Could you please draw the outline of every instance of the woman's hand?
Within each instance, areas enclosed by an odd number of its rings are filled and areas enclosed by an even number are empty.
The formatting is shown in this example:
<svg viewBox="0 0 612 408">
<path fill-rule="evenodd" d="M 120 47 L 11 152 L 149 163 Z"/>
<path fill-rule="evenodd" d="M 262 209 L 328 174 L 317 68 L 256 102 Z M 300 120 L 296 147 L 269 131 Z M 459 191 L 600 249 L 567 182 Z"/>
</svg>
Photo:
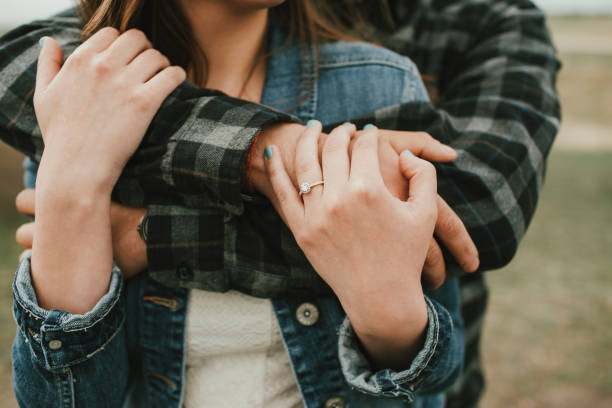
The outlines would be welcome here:
<svg viewBox="0 0 612 408">
<path fill-rule="evenodd" d="M 443 144 L 425 132 L 392 131 L 380 129 L 379 134 L 380 143 L 379 150 L 379 161 L 384 183 L 392 194 L 401 199 L 407 198 L 408 184 L 398 166 L 398 155 L 405 150 L 409 150 L 419 157 L 432 162 L 451 162 L 457 157 L 455 149 Z M 272 124 L 265 128 L 256 145 L 252 165 L 253 183 L 257 191 L 265 195 L 277 208 L 276 198 L 265 169 L 263 150 L 268 145 L 278 145 L 287 172 L 294 183 L 297 184 L 294 162 L 297 141 L 304 128 L 302 125 L 291 123 Z M 459 265 L 467 272 L 473 272 L 477 270 L 479 263 L 478 251 L 462 221 L 448 204 L 438 194 L 437 198 L 438 214 L 435 230 L 435 236 L 449 251 Z M 446 268 L 441 249 L 436 239 L 432 237 L 423 270 L 422 282 L 429 289 L 435 289 L 443 283 L 446 277 Z M 322 154 L 327 135 L 321 134 L 319 141 L 319 154 Z"/>
<path fill-rule="evenodd" d="M 323 180 L 325 184 L 313 187 L 311 191 L 301 197 L 284 168 L 279 150 L 273 145 L 267 151 L 267 170 L 279 204 L 279 211 L 314 268 L 335 292 L 349 317 L 357 334 L 377 365 L 387 367 L 405 367 L 420 349 L 427 322 L 427 311 L 421 285 L 421 273 L 437 217 L 435 170 L 431 164 L 406 153 L 400 157 L 400 168 L 410 184 L 409 200 L 403 201 L 393 196 L 385 186 L 379 167 L 377 128 L 368 129 L 356 140 L 349 157 L 349 145 L 356 129 L 352 125 L 337 127 L 328 137 L 323 150 L 322 167 L 319 163 L 317 144 L 321 128 L 318 123 L 305 130 L 298 143 L 295 163 L 298 183 L 312 183 Z"/>
<path fill-rule="evenodd" d="M 145 244 L 137 231 L 137 227 L 142 217 L 146 212 L 146 208 L 136 208 L 128 207 L 112 202 L 110 210 L 113 256 L 125 279 L 128 279 L 138 274 L 147 268 L 147 257 Z M 27 251 L 31 250 L 35 236 L 35 221 L 21 225 L 16 232 L 16 241 L 24 250 L 20 257 L 21 260 Z M 20 192 L 16 198 L 16 209 L 22 214 L 35 217 L 35 189 L 27 189 Z"/>
<path fill-rule="evenodd" d="M 40 306 L 47 309 L 57 309 L 79 314 L 89 311 L 108 290 L 113 258 L 110 194 L 123 168 L 140 143 L 149 124 L 162 102 L 185 78 L 184 69 L 170 66 L 167 59 L 154 49 L 141 31 L 130 30 L 120 35 L 115 29 L 105 27 L 77 48 L 62 67 L 63 52 L 52 38 L 44 38 L 38 64 L 34 104 L 45 145 L 38 172 L 36 187 L 36 219 L 31 262 L 32 281 Z"/>
<path fill-rule="evenodd" d="M 62 66 L 63 52 L 53 38 L 43 37 L 41 53 L 39 59 L 34 104 L 37 118 L 45 143 L 46 165 L 61 168 L 73 178 L 86 178 L 85 183 L 98 183 L 110 192 L 127 161 L 137 148 L 150 122 L 164 99 L 185 79 L 186 75 L 182 68 L 170 65 L 169 60 L 158 51 L 151 48 L 151 44 L 140 30 L 130 30 L 120 35 L 116 29 L 108 27 L 99 31 L 74 51 Z"/>
</svg>

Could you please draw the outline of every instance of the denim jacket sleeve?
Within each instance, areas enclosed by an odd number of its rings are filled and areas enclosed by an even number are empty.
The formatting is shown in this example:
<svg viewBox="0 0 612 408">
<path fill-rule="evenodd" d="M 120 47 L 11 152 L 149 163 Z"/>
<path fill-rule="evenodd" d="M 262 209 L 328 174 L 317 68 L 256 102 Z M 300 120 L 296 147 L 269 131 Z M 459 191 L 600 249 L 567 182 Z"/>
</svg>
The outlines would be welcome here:
<svg viewBox="0 0 612 408">
<path fill-rule="evenodd" d="M 418 396 L 435 394 L 446 390 L 458 377 L 462 371 L 464 357 L 462 323 L 460 315 L 459 291 L 457 278 L 451 278 L 441 287 L 425 297 L 428 313 L 428 326 L 424 345 L 407 369 L 400 371 L 385 369 L 374 372 L 352 327 L 348 318 L 344 319 L 339 331 L 339 357 L 344 377 L 350 385 L 360 391 L 371 395 L 406 399 L 411 402 Z"/>
<path fill-rule="evenodd" d="M 21 407 L 103 406 L 120 407 L 127 387 L 129 367 L 124 325 L 125 313 L 122 275 L 117 268 L 113 269 L 108 291 L 90 311 L 82 315 L 74 315 L 63 311 L 42 309 L 38 304 L 30 273 L 30 254 L 23 259 L 18 267 L 14 282 L 14 317 L 19 329 L 13 345 L 13 376 L 15 394 Z"/>
</svg>

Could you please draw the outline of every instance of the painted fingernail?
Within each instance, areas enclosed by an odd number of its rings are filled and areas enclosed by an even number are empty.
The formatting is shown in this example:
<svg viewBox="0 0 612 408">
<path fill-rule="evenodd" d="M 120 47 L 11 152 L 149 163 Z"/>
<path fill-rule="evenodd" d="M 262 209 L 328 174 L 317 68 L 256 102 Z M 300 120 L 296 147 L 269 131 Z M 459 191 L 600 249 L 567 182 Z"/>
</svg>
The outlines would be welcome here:
<svg viewBox="0 0 612 408">
<path fill-rule="evenodd" d="M 372 128 L 376 128 L 376 126 L 372 124 L 366 124 L 363 128 L 363 130 L 367 130 Z"/>
<path fill-rule="evenodd" d="M 344 126 L 349 126 L 353 125 L 352 123 L 347 121 L 348 122 L 344 122 L 343 125 Z"/>
<path fill-rule="evenodd" d="M 41 37 L 39 40 L 39 47 L 42 48 L 46 39 L 46 37 Z"/>
<path fill-rule="evenodd" d="M 405 154 L 411 157 L 414 157 L 414 154 L 409 150 L 405 150 L 401 153 L 404 154 Z"/>
<path fill-rule="evenodd" d="M 320 121 L 314 120 L 309 120 L 306 125 L 307 127 L 311 127 L 316 126 L 319 122 Z"/>
<path fill-rule="evenodd" d="M 266 146 L 264 150 L 264 154 L 266 159 L 270 159 L 272 156 L 273 151 L 272 150 L 270 146 Z"/>
</svg>

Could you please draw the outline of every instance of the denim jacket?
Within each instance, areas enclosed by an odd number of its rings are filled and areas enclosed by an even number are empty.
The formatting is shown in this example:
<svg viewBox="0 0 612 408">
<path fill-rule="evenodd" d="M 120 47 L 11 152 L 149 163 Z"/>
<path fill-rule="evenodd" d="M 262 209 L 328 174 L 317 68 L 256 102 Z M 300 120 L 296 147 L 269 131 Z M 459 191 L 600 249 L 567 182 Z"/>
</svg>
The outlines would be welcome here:
<svg viewBox="0 0 612 408">
<path fill-rule="evenodd" d="M 14 315 L 18 328 L 13 347 L 13 369 L 15 393 L 22 407 L 181 407 L 184 391 L 185 359 L 185 326 L 189 290 L 182 288 L 170 288 L 153 280 L 145 273 L 124 282 L 119 268 L 114 267 L 108 291 L 91 311 L 83 315 L 73 315 L 62 311 L 42 309 L 38 304 L 30 276 L 30 257 L 26 256 L 18 267 L 14 283 Z M 373 370 L 338 300 L 332 296 L 272 299 L 274 310 L 304 405 L 308 408 L 377 407 L 385 408 L 414 406 L 431 408 L 444 406 L 443 391 L 453 383 L 461 371 L 463 359 L 462 323 L 459 314 L 459 294 L 457 282 L 453 277 L 436 291 L 426 293 L 428 324 L 424 347 L 404 371 Z M 427 95 L 416 68 L 410 60 L 378 47 L 359 43 L 335 42 L 319 46 L 318 75 L 313 49 L 304 50 L 297 44 L 285 45 L 283 32 L 273 27 L 270 39 L 270 54 L 262 102 L 290 112 L 302 120 L 319 119 L 326 125 L 406 101 L 427 99 Z M 26 185 L 33 188 L 37 167 L 32 161 L 26 163 Z"/>
</svg>

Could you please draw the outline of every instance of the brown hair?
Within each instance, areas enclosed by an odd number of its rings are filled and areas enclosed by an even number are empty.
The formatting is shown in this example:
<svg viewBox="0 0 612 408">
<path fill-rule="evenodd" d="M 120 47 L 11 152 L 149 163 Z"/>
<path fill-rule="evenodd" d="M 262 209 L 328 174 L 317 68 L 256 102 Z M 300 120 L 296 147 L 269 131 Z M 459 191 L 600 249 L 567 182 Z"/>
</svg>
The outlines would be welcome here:
<svg viewBox="0 0 612 408">
<path fill-rule="evenodd" d="M 83 41 L 101 28 L 107 26 L 115 27 L 122 32 L 132 28 L 137 28 L 143 31 L 151 41 L 154 47 L 168 57 L 172 64 L 178 65 L 193 73 L 194 81 L 200 84 L 206 79 L 206 68 L 202 65 L 201 52 L 193 35 L 189 21 L 177 0 L 79 0 L 79 12 L 85 24 L 82 34 Z M 357 12 L 357 8 L 350 6 L 352 0 L 345 0 L 346 4 L 342 7 L 342 1 L 316 0 L 288 0 L 275 8 L 289 34 L 289 39 L 298 38 L 303 45 L 309 43 L 315 46 L 322 42 L 340 40 L 353 41 L 367 39 L 370 33 L 361 14 Z M 380 10 L 384 10 L 390 22 L 390 15 L 386 0 L 380 0 Z"/>
</svg>

